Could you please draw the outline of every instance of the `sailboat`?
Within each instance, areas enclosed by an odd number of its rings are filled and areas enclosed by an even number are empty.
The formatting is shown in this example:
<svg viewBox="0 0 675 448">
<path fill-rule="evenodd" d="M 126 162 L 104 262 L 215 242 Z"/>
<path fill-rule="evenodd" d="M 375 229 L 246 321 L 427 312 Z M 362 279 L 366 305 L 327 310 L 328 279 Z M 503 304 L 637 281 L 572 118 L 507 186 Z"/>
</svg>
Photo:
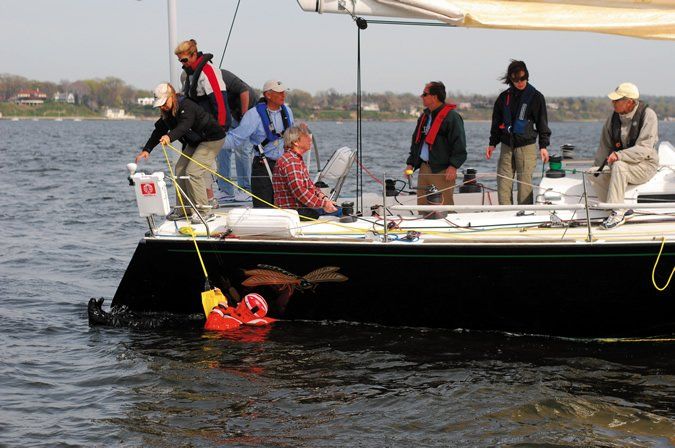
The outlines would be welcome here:
<svg viewBox="0 0 675 448">
<path fill-rule="evenodd" d="M 165 312 L 204 320 L 200 302 L 196 299 L 205 282 L 194 247 L 194 238 L 211 281 L 233 301 L 249 292 L 259 292 L 270 302 L 270 314 L 277 318 L 364 322 L 398 326 L 455 328 L 581 337 L 651 336 L 675 333 L 675 285 L 671 283 L 675 262 L 675 148 L 668 142 L 659 143 L 660 169 L 650 182 L 628 188 L 625 201 L 635 214 L 628 224 L 610 231 L 599 230 L 598 224 L 616 204 L 601 203 L 587 181 L 588 171 L 583 167 L 551 166 L 536 189 L 534 205 L 502 206 L 486 204 L 486 192 L 470 178 L 458 185 L 454 206 L 416 206 L 415 197 L 385 181 L 381 194 L 357 191 L 355 197 L 344 197 L 341 188 L 361 150 L 358 141 L 356 149 L 339 148 L 323 168 L 321 178 L 333 199 L 356 206 L 349 216 L 302 220 L 295 210 L 232 208 L 215 210 L 216 218 L 200 223 L 156 221 L 170 211 L 163 173 L 130 173 L 141 216 L 147 218 L 149 231 L 141 238 L 113 299 L 110 311 L 131 309 L 134 313 Z M 452 26 L 522 29 L 579 30 L 655 39 L 675 39 L 675 1 L 550 1 L 298 0 L 300 7 L 307 12 L 350 14 L 360 31 L 375 17 L 432 20 Z"/>
</svg>

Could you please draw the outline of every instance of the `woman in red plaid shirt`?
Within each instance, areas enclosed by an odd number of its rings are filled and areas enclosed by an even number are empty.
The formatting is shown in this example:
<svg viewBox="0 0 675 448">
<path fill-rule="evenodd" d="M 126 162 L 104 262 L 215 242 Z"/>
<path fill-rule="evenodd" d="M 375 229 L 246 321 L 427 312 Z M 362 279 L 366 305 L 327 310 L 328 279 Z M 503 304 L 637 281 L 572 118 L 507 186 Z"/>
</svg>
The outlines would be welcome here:
<svg viewBox="0 0 675 448">
<path fill-rule="evenodd" d="M 291 126 L 283 134 L 285 153 L 278 159 L 274 168 L 273 177 L 274 201 L 275 206 L 286 209 L 312 208 L 320 209 L 325 213 L 334 213 L 338 210 L 336 206 L 311 180 L 302 155 L 311 149 L 312 137 L 305 123 L 295 126 Z"/>
</svg>

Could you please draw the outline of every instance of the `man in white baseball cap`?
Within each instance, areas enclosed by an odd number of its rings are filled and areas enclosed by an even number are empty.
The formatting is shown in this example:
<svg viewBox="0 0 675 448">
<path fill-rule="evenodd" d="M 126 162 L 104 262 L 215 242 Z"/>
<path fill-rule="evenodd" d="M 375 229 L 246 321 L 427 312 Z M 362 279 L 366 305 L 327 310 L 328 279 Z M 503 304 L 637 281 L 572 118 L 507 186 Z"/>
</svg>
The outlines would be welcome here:
<svg viewBox="0 0 675 448">
<path fill-rule="evenodd" d="M 639 91 L 636 85 L 632 83 L 622 83 L 613 91 L 608 94 L 609 98 L 614 101 L 619 100 L 623 98 L 627 98 L 635 100 L 639 99 Z"/>
<path fill-rule="evenodd" d="M 262 89 L 263 96 L 256 105 L 245 113 L 238 127 L 228 132 L 225 140 L 224 149 L 233 149 L 246 144 L 251 145 L 254 155 L 251 170 L 251 187 L 254 207 L 268 207 L 274 203 L 274 192 L 272 184 L 272 171 L 277 161 L 284 152 L 282 133 L 293 125 L 293 116 L 291 108 L 285 105 L 286 87 L 281 81 L 273 79 L 265 82 Z"/>
<path fill-rule="evenodd" d="M 658 119 L 655 112 L 646 103 L 639 101 L 639 90 L 635 84 L 625 82 L 616 87 L 608 96 L 612 101 L 614 112 L 607 120 L 602 130 L 599 147 L 595 155 L 594 164 L 599 167 L 590 178 L 600 201 L 612 204 L 624 204 L 625 189 L 629 185 L 638 185 L 649 181 L 655 174 L 659 165 L 659 161 L 656 146 L 658 139 Z M 601 229 L 611 229 L 622 225 L 628 216 L 632 215 L 632 210 L 614 209 L 601 225 Z"/>
</svg>

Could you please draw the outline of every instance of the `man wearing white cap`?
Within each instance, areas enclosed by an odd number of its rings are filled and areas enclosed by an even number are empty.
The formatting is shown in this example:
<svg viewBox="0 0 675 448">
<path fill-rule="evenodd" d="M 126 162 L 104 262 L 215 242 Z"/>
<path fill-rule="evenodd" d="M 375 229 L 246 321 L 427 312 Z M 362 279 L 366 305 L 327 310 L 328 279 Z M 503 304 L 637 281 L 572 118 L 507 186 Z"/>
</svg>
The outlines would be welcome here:
<svg viewBox="0 0 675 448">
<path fill-rule="evenodd" d="M 613 102 L 614 112 L 607 120 L 602 130 L 599 147 L 595 155 L 594 164 L 600 167 L 591 179 L 600 201 L 610 203 L 623 203 L 625 190 L 628 184 L 638 185 L 649 181 L 655 174 L 659 165 L 658 153 L 655 148 L 658 140 L 658 120 L 656 114 L 646 103 L 639 101 L 639 92 L 637 86 L 631 83 L 623 83 L 607 95 Z M 632 211 L 618 209 L 611 212 L 601 225 L 602 229 L 611 229 L 623 224 Z M 609 170 L 602 171 L 608 164 Z"/>
<path fill-rule="evenodd" d="M 272 171 L 276 162 L 284 152 L 282 133 L 293 124 L 293 115 L 291 109 L 285 103 L 286 86 L 277 80 L 268 80 L 263 87 L 263 97 L 254 108 L 249 109 L 244 115 L 238 127 L 228 133 L 225 140 L 224 149 L 233 149 L 246 144 L 251 144 L 255 155 L 252 163 L 251 176 L 251 186 L 254 207 L 268 207 L 273 204 L 274 192 L 272 185 Z"/>
</svg>

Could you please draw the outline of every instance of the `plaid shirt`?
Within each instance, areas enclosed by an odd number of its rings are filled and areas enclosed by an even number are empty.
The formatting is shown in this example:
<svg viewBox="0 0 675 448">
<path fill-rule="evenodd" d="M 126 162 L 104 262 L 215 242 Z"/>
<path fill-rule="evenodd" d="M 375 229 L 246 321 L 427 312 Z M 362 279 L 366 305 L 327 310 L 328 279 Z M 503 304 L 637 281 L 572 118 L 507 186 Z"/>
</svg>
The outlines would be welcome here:
<svg viewBox="0 0 675 448">
<path fill-rule="evenodd" d="M 295 209 L 303 207 L 318 208 L 322 208 L 324 195 L 314 184 L 311 180 L 307 169 L 301 156 L 293 151 L 287 150 L 277 161 L 274 168 L 273 177 L 274 201 L 275 206 L 286 209 Z"/>
</svg>

